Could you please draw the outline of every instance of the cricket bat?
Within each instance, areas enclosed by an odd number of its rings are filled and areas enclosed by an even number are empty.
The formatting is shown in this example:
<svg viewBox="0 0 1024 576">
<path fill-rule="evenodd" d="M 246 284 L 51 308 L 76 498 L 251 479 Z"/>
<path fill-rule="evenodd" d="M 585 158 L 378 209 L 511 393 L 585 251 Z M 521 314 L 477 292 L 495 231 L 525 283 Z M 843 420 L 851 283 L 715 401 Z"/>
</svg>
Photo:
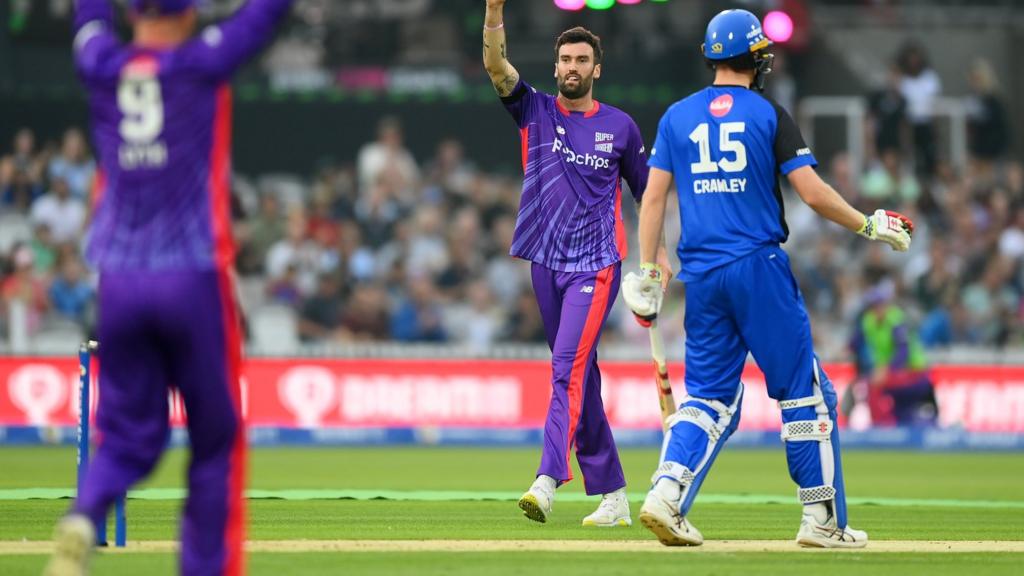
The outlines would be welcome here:
<svg viewBox="0 0 1024 576">
<path fill-rule="evenodd" d="M 677 408 L 668 374 L 663 339 L 657 324 L 657 319 L 653 319 L 649 328 L 652 357 L 654 361 L 656 379 L 663 429 L 667 429 L 667 422 L 669 417 L 676 412 Z"/>
</svg>

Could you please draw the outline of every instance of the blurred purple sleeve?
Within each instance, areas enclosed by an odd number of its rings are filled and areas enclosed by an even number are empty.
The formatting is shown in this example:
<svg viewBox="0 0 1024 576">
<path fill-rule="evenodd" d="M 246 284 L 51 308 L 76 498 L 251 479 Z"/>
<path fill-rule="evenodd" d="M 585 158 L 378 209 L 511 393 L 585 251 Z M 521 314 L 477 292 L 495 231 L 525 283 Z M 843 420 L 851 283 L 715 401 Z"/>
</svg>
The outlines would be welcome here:
<svg viewBox="0 0 1024 576">
<path fill-rule="evenodd" d="M 265 47 L 272 39 L 280 22 L 285 18 L 294 0 L 248 0 L 235 14 L 223 22 L 205 28 L 198 37 L 183 46 L 179 53 L 180 63 L 186 67 L 195 69 L 201 73 L 219 80 L 227 79 Z"/>
<path fill-rule="evenodd" d="M 75 64 L 80 75 L 85 79 L 101 78 L 116 72 L 112 57 L 120 48 L 120 43 L 114 30 L 114 10 L 109 0 L 75 0 L 75 7 L 73 48 Z"/>
<path fill-rule="evenodd" d="M 629 143 L 622 159 L 622 176 L 626 181 L 636 202 L 640 202 L 647 184 L 649 169 L 647 162 L 646 151 L 639 128 L 631 120 L 629 131 Z"/>
</svg>

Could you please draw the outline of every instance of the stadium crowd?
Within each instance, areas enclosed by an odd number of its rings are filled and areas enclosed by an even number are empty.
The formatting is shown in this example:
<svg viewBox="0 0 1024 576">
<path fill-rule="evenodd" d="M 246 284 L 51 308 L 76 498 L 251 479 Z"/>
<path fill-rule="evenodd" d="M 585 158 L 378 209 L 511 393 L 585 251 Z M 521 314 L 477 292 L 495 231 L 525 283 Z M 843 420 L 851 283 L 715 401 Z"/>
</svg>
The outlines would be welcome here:
<svg viewBox="0 0 1024 576">
<path fill-rule="evenodd" d="M 416 159 L 403 144 L 402 126 L 394 118 L 384 118 L 376 135 L 350 163 L 325 167 L 309 178 L 284 175 L 236 176 L 233 199 L 242 298 L 251 324 L 267 309 L 286 319 L 283 326 L 302 342 L 453 342 L 481 352 L 498 342 L 544 343 L 544 332 L 530 291 L 528 266 L 507 256 L 517 211 L 520 182 L 517 174 L 497 175 L 478 170 L 457 140 L 440 141 L 432 157 Z M 1024 344 L 1024 168 L 1010 158 L 1006 116 L 991 69 L 981 61 L 970 72 L 975 93 L 965 100 L 969 116 L 969 166 L 956 170 L 935 151 L 928 99 L 937 97 L 942 87 L 921 54 L 908 47 L 894 67 L 888 86 L 867 97 L 871 119 L 868 169 L 858 179 L 846 154 L 834 155 L 820 170 L 843 195 L 865 212 L 882 206 L 903 211 L 918 223 L 911 252 L 900 255 L 826 224 L 793 196 L 786 197 L 790 252 L 824 357 L 843 355 L 853 324 L 864 305 L 864 294 L 880 283 L 892 285 L 926 346 L 981 345 L 1000 347 Z M 94 319 L 95 281 L 82 260 L 89 201 L 96 169 L 81 128 L 69 128 L 60 142 L 38 142 L 29 127 L 18 132 L 0 155 L 0 341 L 31 338 L 55 327 L 89 332 Z M 624 306 L 616 306 L 603 341 L 642 340 L 643 335 L 629 320 Z M 681 327 L 681 297 L 669 297 L 664 322 Z M 627 222 L 632 239 L 636 222 Z"/>
</svg>

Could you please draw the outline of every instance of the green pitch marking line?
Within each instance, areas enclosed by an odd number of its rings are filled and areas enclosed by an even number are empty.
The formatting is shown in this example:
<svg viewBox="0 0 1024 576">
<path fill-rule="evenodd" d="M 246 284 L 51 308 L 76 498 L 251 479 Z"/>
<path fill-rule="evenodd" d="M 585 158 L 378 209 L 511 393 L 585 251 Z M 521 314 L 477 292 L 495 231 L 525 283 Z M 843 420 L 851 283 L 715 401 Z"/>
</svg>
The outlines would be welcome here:
<svg viewBox="0 0 1024 576">
<path fill-rule="evenodd" d="M 457 553 L 478 552 L 654 552 L 678 554 L 687 553 L 793 552 L 801 549 L 791 540 L 746 540 L 708 541 L 698 547 L 666 547 L 653 539 L 622 541 L 530 540 L 483 541 L 479 540 L 310 540 L 250 541 L 245 544 L 248 552 L 281 552 L 286 553 L 307 552 L 453 552 Z M 867 553 L 1024 553 L 1024 542 L 1015 541 L 871 541 L 865 549 L 806 549 L 803 554 L 820 553 L 860 554 Z M 139 553 L 175 552 L 181 547 L 177 541 L 142 541 L 130 543 L 126 548 L 109 548 L 104 550 L 104 555 L 115 555 Z M 0 542 L 0 556 L 49 554 L 54 549 L 51 542 Z"/>
<path fill-rule="evenodd" d="M 376 500 L 436 502 L 449 501 L 516 501 L 522 493 L 503 491 L 412 491 L 347 489 L 343 490 L 265 490 L 253 489 L 246 492 L 246 498 L 260 500 L 275 499 L 297 501 L 322 500 Z M 900 506 L 921 506 L 955 508 L 979 508 L 1024 509 L 1024 501 L 886 498 L 880 497 L 848 497 L 847 503 L 853 505 Z M 700 502 L 711 504 L 743 504 L 750 505 L 773 504 L 792 504 L 796 500 L 793 496 L 748 494 L 706 494 L 700 496 Z M 54 488 L 0 490 L 0 501 L 40 499 L 47 500 L 74 498 L 74 489 Z M 142 489 L 129 492 L 128 498 L 138 500 L 183 500 L 186 495 L 185 489 Z M 572 492 L 558 495 L 558 502 L 589 502 L 595 500 L 595 496 Z M 642 493 L 633 493 L 633 500 L 641 500 Z"/>
</svg>

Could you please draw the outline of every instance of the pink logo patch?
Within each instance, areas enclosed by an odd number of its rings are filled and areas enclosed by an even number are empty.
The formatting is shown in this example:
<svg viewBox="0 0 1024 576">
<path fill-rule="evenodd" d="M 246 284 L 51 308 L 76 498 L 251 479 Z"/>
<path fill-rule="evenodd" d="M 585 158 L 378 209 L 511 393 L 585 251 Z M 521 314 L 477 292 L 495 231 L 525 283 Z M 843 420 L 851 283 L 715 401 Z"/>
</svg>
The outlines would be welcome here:
<svg viewBox="0 0 1024 576">
<path fill-rule="evenodd" d="M 733 98 L 730 94 L 725 94 L 712 101 L 709 107 L 709 111 L 713 116 L 721 118 L 728 114 L 730 112 L 733 105 Z"/>
</svg>

